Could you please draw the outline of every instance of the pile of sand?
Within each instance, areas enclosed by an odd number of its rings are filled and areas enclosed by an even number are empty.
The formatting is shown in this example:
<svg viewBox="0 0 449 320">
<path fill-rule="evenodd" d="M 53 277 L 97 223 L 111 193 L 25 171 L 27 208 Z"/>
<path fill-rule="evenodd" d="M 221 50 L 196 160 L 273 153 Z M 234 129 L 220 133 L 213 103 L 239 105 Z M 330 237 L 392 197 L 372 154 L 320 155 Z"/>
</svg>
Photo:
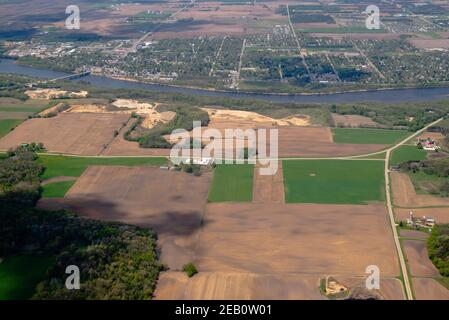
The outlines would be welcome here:
<svg viewBox="0 0 449 320">
<path fill-rule="evenodd" d="M 228 121 L 226 122 L 233 121 L 237 122 L 242 121 L 249 121 L 260 124 L 264 124 L 272 126 L 306 126 L 310 125 L 310 117 L 303 115 L 298 114 L 279 119 L 277 119 L 262 115 L 255 112 L 235 110 L 222 109 L 206 108 L 201 108 L 208 113 L 211 122 Z"/>
<path fill-rule="evenodd" d="M 87 97 L 88 93 L 87 91 L 73 92 L 57 89 L 38 89 L 34 90 L 27 90 L 25 93 L 29 98 L 34 99 L 57 99 L 65 97 L 72 98 L 83 98 Z"/>
</svg>

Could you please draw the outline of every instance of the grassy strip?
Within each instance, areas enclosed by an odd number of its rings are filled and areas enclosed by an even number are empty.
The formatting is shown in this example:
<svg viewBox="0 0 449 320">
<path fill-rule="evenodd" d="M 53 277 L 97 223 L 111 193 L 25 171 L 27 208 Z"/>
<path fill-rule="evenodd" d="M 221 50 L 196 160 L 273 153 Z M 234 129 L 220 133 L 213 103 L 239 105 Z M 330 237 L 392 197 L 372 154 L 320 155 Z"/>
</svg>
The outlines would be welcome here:
<svg viewBox="0 0 449 320">
<path fill-rule="evenodd" d="M 38 161 L 46 167 L 46 169 L 42 177 L 43 180 L 60 176 L 68 176 L 79 177 L 89 165 L 93 165 L 114 166 L 112 165 L 133 166 L 159 166 L 167 163 L 167 158 L 161 157 L 154 158 L 144 157 L 134 157 L 126 158 L 128 157 L 114 158 L 74 157 L 62 156 L 40 155 Z"/>
</svg>

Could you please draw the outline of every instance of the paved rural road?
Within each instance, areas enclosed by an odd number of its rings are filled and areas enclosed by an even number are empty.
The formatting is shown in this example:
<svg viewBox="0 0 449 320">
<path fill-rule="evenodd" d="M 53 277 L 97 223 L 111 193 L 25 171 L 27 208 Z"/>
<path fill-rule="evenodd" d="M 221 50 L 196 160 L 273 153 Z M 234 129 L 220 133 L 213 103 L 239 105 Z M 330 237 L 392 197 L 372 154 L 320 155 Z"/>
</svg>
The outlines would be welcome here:
<svg viewBox="0 0 449 320">
<path fill-rule="evenodd" d="M 413 295 L 404 256 L 400 243 L 398 236 L 391 198 L 390 186 L 389 175 L 389 164 L 391 152 L 397 148 L 401 146 L 411 139 L 417 136 L 432 126 L 443 120 L 443 118 L 441 118 L 436 121 L 426 126 L 420 130 L 409 136 L 405 139 L 392 147 L 386 150 L 385 169 L 385 182 L 387 201 L 387 206 L 389 214 L 391 226 L 393 232 L 395 243 L 399 258 L 405 287 L 406 297 L 409 300 L 413 300 Z"/>
</svg>

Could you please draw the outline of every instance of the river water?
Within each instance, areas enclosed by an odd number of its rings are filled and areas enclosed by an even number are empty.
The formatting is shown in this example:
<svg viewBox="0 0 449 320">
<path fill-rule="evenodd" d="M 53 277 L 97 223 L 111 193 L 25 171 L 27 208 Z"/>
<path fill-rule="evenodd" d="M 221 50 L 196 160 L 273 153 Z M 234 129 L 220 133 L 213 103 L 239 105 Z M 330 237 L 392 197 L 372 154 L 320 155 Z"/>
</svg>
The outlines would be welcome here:
<svg viewBox="0 0 449 320">
<path fill-rule="evenodd" d="M 170 93 L 181 93 L 206 96 L 254 99 L 259 99 L 276 102 L 313 103 L 346 103 L 366 101 L 367 102 L 383 102 L 387 103 L 410 102 L 449 99 L 449 87 L 439 88 L 420 88 L 406 89 L 376 90 L 361 92 L 353 92 L 326 94 L 302 95 L 277 95 L 235 92 L 213 91 L 166 85 L 152 84 L 113 79 L 105 77 L 89 75 L 72 81 L 83 81 L 88 82 L 95 86 L 103 88 L 144 89 L 146 90 Z M 8 59 L 0 59 L 0 73 L 8 73 L 19 74 L 44 79 L 51 79 L 69 75 L 66 73 L 17 65 L 14 60 Z"/>
</svg>

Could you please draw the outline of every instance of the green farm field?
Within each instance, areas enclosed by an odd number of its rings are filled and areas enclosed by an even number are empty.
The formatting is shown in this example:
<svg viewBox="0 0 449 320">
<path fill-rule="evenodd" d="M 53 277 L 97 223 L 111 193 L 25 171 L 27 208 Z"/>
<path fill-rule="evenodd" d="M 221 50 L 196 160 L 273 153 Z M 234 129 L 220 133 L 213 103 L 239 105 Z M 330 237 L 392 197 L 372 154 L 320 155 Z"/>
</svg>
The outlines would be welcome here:
<svg viewBox="0 0 449 320">
<path fill-rule="evenodd" d="M 335 143 L 365 144 L 393 144 L 399 142 L 407 137 L 411 133 L 403 130 L 371 129 L 360 128 L 333 128 L 332 130 Z"/>
<path fill-rule="evenodd" d="M 21 255 L 8 258 L 0 264 L 0 300 L 23 300 L 31 298 L 34 293 L 37 284 L 45 278 L 46 272 L 54 262 L 54 258 L 47 255 Z"/>
<path fill-rule="evenodd" d="M 335 204 L 366 204 L 373 201 L 384 201 L 385 197 L 384 176 L 384 161 L 344 160 L 283 160 L 283 169 L 285 192 L 285 198 L 287 203 L 312 203 Z"/>
<path fill-rule="evenodd" d="M 254 166 L 247 164 L 242 164 L 238 165 L 219 165 L 215 168 L 212 186 L 210 190 L 208 198 L 209 202 L 229 202 L 233 201 L 238 202 L 248 202 L 252 201 L 253 187 L 253 176 Z"/>
<path fill-rule="evenodd" d="M 391 165 L 397 165 L 404 162 L 415 160 L 417 161 L 426 159 L 427 153 L 427 152 L 421 149 L 419 149 L 415 146 L 403 145 L 394 150 L 391 157 L 390 162 Z"/>
</svg>

